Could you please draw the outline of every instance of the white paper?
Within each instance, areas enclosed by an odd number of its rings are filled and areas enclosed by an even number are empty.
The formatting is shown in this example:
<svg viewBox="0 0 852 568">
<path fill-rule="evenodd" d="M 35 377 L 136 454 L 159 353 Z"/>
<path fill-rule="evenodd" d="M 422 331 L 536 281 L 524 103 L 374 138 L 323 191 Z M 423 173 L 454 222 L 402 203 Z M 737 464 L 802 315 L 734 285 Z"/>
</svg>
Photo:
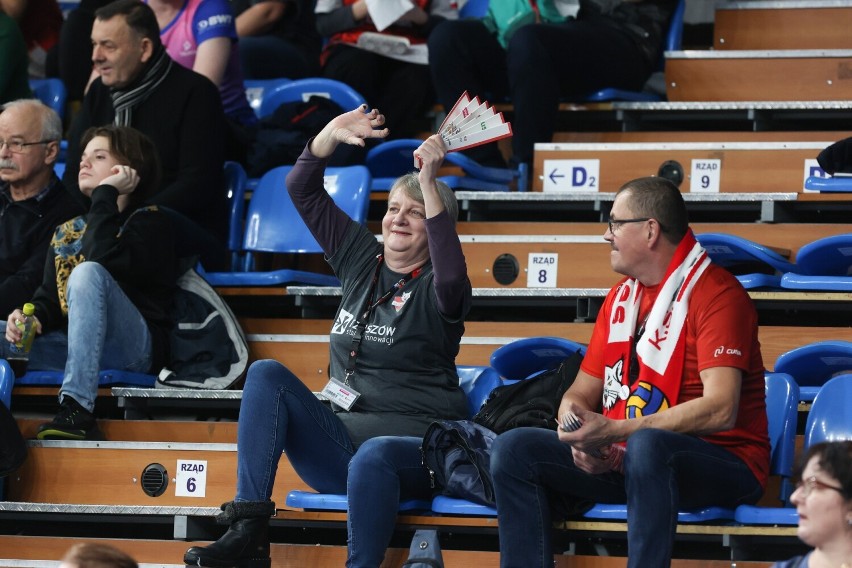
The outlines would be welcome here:
<svg viewBox="0 0 852 568">
<path fill-rule="evenodd" d="M 387 28 L 395 22 L 406 13 L 415 7 L 413 3 L 409 0 L 366 0 L 367 11 L 376 29 L 380 32 Z"/>
</svg>

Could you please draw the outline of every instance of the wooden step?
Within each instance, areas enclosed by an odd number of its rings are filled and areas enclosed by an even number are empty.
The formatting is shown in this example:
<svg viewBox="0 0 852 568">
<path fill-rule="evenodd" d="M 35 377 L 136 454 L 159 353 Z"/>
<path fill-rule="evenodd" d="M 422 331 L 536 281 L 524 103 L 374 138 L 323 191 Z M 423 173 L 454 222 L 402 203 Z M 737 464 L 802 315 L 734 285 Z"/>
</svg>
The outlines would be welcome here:
<svg viewBox="0 0 852 568">
<path fill-rule="evenodd" d="M 205 542 L 193 542 L 135 539 L 111 539 L 21 536 L 0 536 L 0 566 L 8 566 L 2 559 L 45 561 L 58 561 L 72 545 L 82 542 L 95 542 L 115 547 L 125 552 L 142 564 L 165 566 L 183 566 L 183 554 L 191 546 L 208 544 Z M 346 548 L 342 546 L 286 544 L 272 543 L 271 548 L 272 565 L 276 568 L 323 568 L 331 566 L 342 566 L 346 559 Z M 478 568 L 498 568 L 500 555 L 496 552 L 469 550 L 455 550 L 444 548 L 442 554 L 445 564 L 449 568 L 461 566 L 474 566 Z M 553 558 L 555 568 L 624 568 L 625 558 L 557 555 Z M 730 568 L 731 561 L 674 559 L 671 568 Z M 382 568 L 400 568 L 408 557 L 408 549 L 392 548 L 387 551 Z M 768 568 L 771 562 L 737 561 L 737 566 L 749 568 Z"/>
<path fill-rule="evenodd" d="M 236 486 L 236 444 L 156 442 L 71 442 L 30 440 L 27 460 L 22 467 L 7 478 L 7 500 L 34 503 L 54 503 L 90 505 L 217 507 L 222 503 L 233 499 Z M 308 490 L 308 486 L 298 477 L 284 455 L 279 464 L 272 500 L 284 504 L 288 490 L 296 489 Z M 143 471 L 151 464 L 160 464 L 165 468 L 167 484 L 163 493 L 157 497 L 146 495 L 141 485 Z M 206 482 L 202 482 L 200 475 L 178 471 L 178 460 L 204 464 Z M 192 496 L 178 496 L 178 491 Z"/>
<path fill-rule="evenodd" d="M 852 49 L 836 50 L 748 50 L 726 51 L 688 51 L 666 52 L 665 76 L 667 97 L 671 101 L 845 101 L 852 99 Z"/>
<path fill-rule="evenodd" d="M 99 428 L 107 440 L 133 442 L 165 442 L 179 444 L 237 444 L 237 422 L 177 420 L 129 420 L 111 419 L 98 421 Z M 18 418 L 17 422 L 22 435 L 27 439 L 35 438 L 38 426 L 45 421 L 35 418 Z"/>
<path fill-rule="evenodd" d="M 811 223 L 707 223 L 698 222 L 689 224 L 697 235 L 705 233 L 722 233 L 736 236 L 765 245 L 794 261 L 798 251 L 803 245 L 822 238 L 852 231 L 852 224 Z M 580 222 L 572 223 L 549 222 L 472 221 L 457 223 L 457 231 L 461 235 L 595 235 L 602 238 L 607 226 L 603 222 L 587 223 Z"/>
<path fill-rule="evenodd" d="M 609 132 L 580 132 L 566 131 L 556 132 L 553 137 L 552 143 L 626 143 L 659 142 L 665 143 L 686 142 L 702 143 L 721 142 L 796 142 L 835 140 L 841 140 L 852 136 L 852 131 L 845 130 L 833 131 L 693 131 L 631 131 Z"/>
<path fill-rule="evenodd" d="M 777 50 L 814 49 L 848 49 L 850 45 L 849 30 L 852 26 L 852 1 L 824 0 L 788 1 L 767 1 L 728 2 L 717 6 L 714 18 L 714 48 L 718 50 Z"/>
<path fill-rule="evenodd" d="M 818 167 L 816 156 L 835 140 L 829 139 L 822 141 L 794 142 L 710 142 L 569 143 L 535 144 L 533 190 L 560 192 L 616 192 L 625 182 L 639 177 L 660 175 L 663 168 L 670 167 L 680 171 L 680 191 L 709 198 L 721 193 L 804 193 L 804 180 L 811 174 L 811 167 Z"/>
</svg>

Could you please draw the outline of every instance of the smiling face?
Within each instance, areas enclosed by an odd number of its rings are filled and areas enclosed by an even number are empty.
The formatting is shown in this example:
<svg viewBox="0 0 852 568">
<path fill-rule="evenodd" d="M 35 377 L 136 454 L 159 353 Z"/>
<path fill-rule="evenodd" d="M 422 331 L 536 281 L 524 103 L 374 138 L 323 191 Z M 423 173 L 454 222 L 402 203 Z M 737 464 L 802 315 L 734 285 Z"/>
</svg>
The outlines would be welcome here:
<svg viewBox="0 0 852 568">
<path fill-rule="evenodd" d="M 120 164 L 110 151 L 109 142 L 105 136 L 95 136 L 87 145 L 82 154 L 78 177 L 78 184 L 81 192 L 90 197 L 94 188 L 100 185 L 101 181 L 112 174 L 111 170 L 113 166 Z"/>
<path fill-rule="evenodd" d="M 836 489 L 841 486 L 840 481 L 831 476 L 819 466 L 820 456 L 816 455 L 809 460 L 802 474 L 802 483 L 791 496 L 791 501 L 799 514 L 798 537 L 811 547 L 823 547 L 832 542 L 841 542 L 848 537 L 850 519 L 852 519 L 852 502 L 845 500 L 843 494 Z M 814 477 L 817 483 L 807 482 Z"/>
<path fill-rule="evenodd" d="M 409 197 L 403 189 L 396 187 L 389 194 L 387 211 L 382 220 L 382 232 L 386 259 L 392 267 L 392 261 L 398 259 L 404 263 L 410 264 L 428 259 L 429 254 L 425 223 L 425 207 L 423 203 Z"/>
<path fill-rule="evenodd" d="M 144 65 L 151 57 L 153 50 L 150 40 L 139 35 L 128 26 L 124 16 L 118 15 L 106 20 L 94 19 L 91 35 L 93 49 L 92 54 L 92 60 L 95 68 L 99 73 L 104 85 L 115 88 L 124 88 L 135 80 L 141 75 Z"/>
</svg>

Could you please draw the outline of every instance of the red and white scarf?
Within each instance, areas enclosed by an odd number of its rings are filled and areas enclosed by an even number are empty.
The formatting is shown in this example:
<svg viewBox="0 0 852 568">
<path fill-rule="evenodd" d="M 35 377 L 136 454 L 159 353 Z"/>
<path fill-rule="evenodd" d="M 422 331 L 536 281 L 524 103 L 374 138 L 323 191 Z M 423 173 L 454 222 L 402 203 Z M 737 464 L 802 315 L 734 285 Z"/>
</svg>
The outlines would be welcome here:
<svg viewBox="0 0 852 568">
<path fill-rule="evenodd" d="M 644 331 L 636 344 L 636 353 L 639 364 L 639 376 L 632 385 L 629 380 L 631 352 L 643 290 L 642 284 L 635 279 L 627 279 L 619 287 L 612 307 L 608 338 L 604 360 L 614 362 L 606 365 L 603 396 L 603 414 L 614 419 L 632 418 L 661 411 L 677 403 L 680 388 L 685 350 L 685 325 L 690 294 L 699 277 L 711 262 L 706 252 L 697 241 L 690 229 L 679 244 L 669 265 L 659 292 L 643 326 Z"/>
</svg>

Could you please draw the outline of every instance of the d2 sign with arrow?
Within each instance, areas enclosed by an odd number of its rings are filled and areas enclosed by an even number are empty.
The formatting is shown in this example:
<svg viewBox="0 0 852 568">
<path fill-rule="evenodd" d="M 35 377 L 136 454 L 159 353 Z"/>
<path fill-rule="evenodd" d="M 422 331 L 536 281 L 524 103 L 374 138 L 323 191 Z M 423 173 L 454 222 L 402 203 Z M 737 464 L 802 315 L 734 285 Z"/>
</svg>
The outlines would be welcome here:
<svg viewBox="0 0 852 568">
<path fill-rule="evenodd" d="M 593 159 L 591 160 L 544 160 L 543 191 L 551 191 L 598 192 L 600 183 L 600 160 Z"/>
</svg>

